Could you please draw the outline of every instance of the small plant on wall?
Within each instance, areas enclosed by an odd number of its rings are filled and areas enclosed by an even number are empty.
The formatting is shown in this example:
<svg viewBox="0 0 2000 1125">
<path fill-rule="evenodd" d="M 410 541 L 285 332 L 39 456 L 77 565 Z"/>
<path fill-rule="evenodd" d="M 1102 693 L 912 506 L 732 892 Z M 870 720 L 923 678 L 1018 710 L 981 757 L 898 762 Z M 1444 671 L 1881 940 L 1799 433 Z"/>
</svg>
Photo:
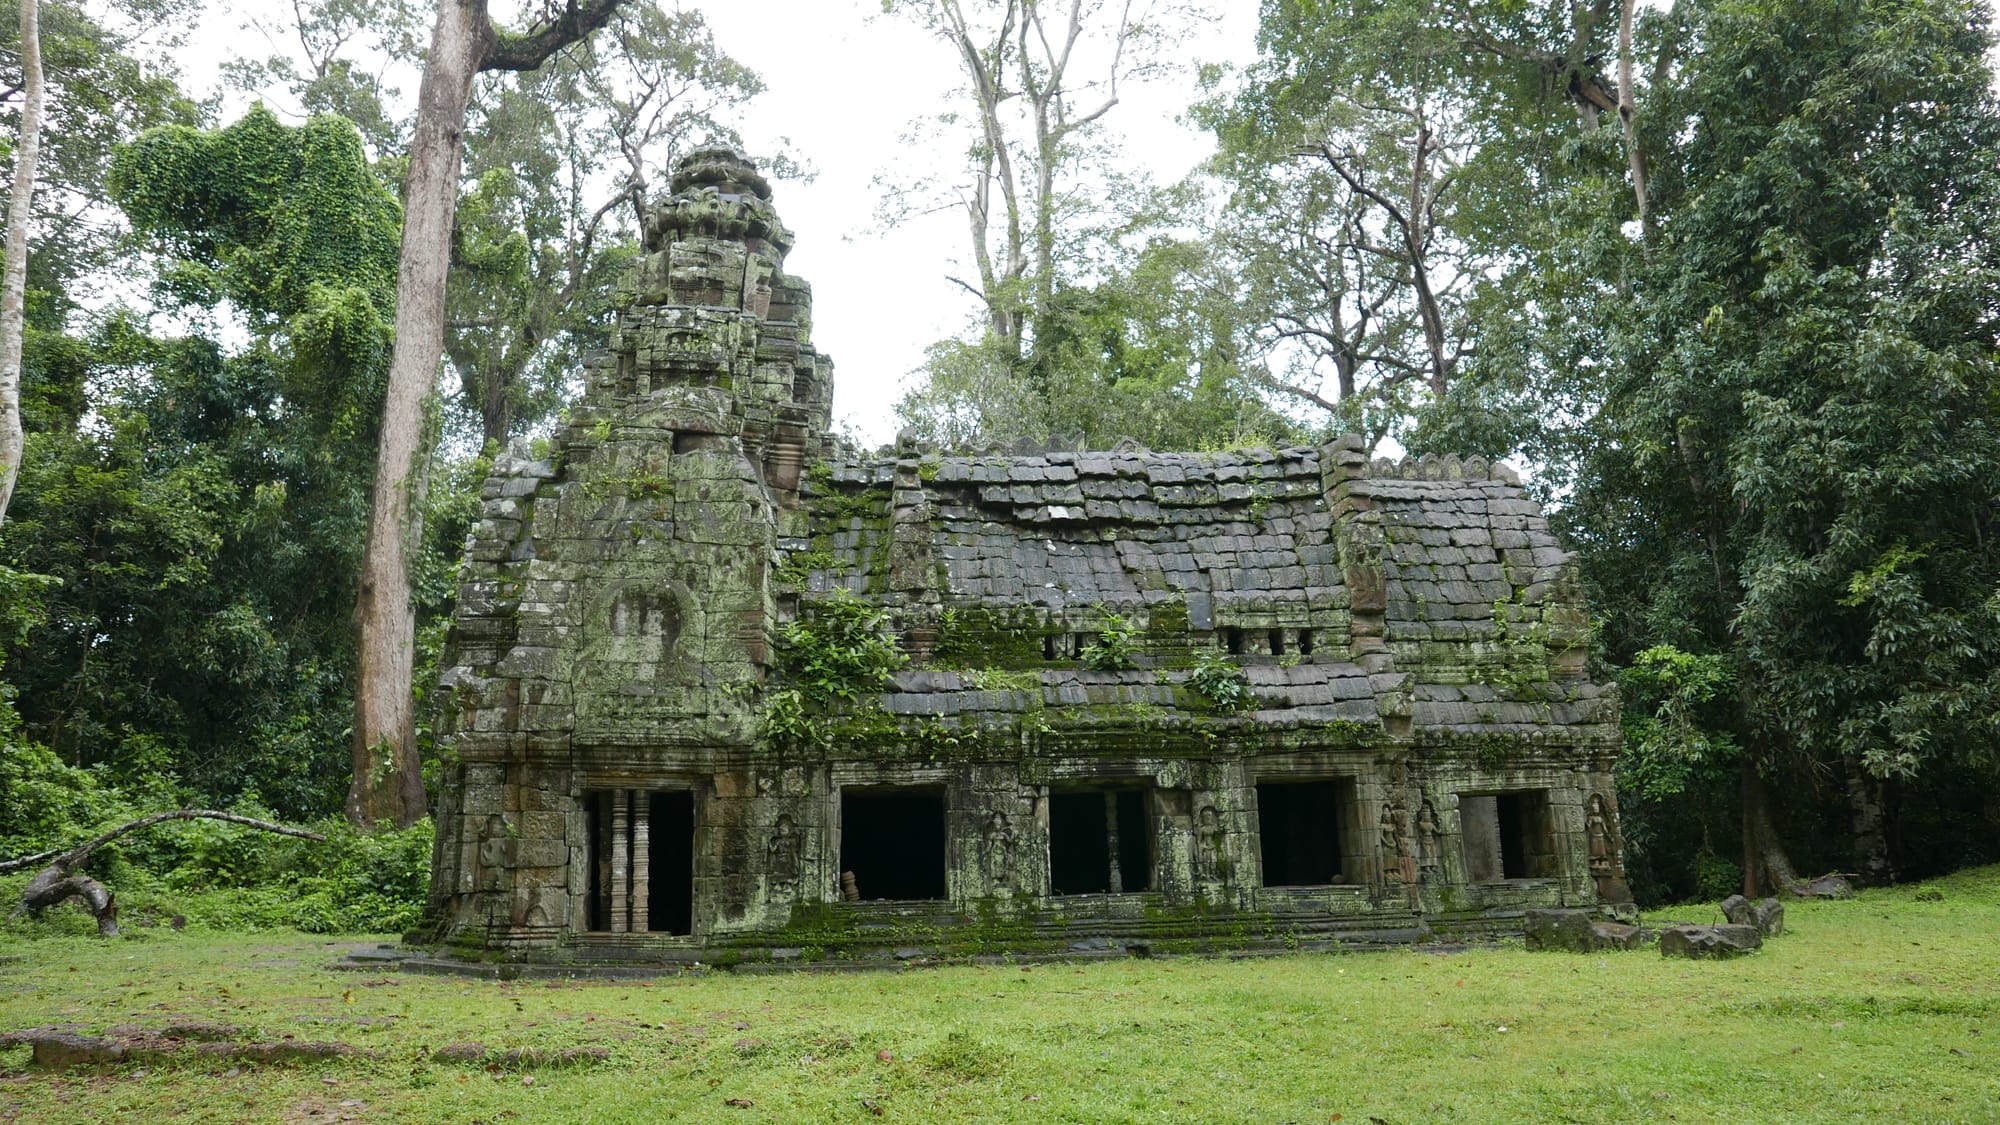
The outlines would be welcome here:
<svg viewBox="0 0 2000 1125">
<path fill-rule="evenodd" d="M 881 713 L 875 696 L 890 685 L 894 672 L 907 662 L 891 631 L 888 614 L 840 587 L 825 600 L 809 606 L 804 617 L 785 626 L 778 638 L 779 666 L 790 686 L 772 693 L 766 702 L 763 724 L 765 736 L 789 745 L 825 746 L 838 731 L 844 735 L 889 735 L 894 728 L 891 717 Z M 836 724 L 830 717 L 842 714 L 846 716 Z"/>
<path fill-rule="evenodd" d="M 1210 648 L 1200 651 L 1195 666 L 1188 679 L 1188 685 L 1218 711 L 1238 711 L 1247 709 L 1254 705 L 1254 695 L 1242 669 L 1223 652 Z"/>
<path fill-rule="evenodd" d="M 1101 671 L 1118 671 L 1134 668 L 1136 651 L 1133 641 L 1133 631 L 1129 623 L 1118 614 L 1107 614 L 1104 624 L 1098 630 L 1097 641 L 1083 647 L 1080 656 L 1086 666 Z"/>
<path fill-rule="evenodd" d="M 889 685 L 893 673 L 907 663 L 890 630 L 888 614 L 842 589 L 836 589 L 830 597 L 809 607 L 804 616 L 784 627 L 779 636 L 780 665 L 807 701 L 824 705 L 851 704 L 862 696 L 879 692 Z"/>
</svg>

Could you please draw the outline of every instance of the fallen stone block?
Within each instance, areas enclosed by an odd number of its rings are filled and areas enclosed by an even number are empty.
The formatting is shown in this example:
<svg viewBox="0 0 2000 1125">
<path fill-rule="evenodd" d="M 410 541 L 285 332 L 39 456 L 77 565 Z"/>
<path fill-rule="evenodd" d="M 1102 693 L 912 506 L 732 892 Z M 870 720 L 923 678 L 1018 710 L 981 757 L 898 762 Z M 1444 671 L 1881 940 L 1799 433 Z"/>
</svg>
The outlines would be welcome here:
<svg viewBox="0 0 2000 1125">
<path fill-rule="evenodd" d="M 1828 899 L 1851 899 L 1854 895 L 1853 885 L 1845 876 L 1835 873 L 1826 875 L 1792 886 L 1793 893 L 1801 897 Z"/>
<path fill-rule="evenodd" d="M 1763 936 L 1769 937 L 1784 933 L 1785 907 L 1777 898 L 1766 898 L 1755 904 L 1751 911 L 1751 922 Z"/>
<path fill-rule="evenodd" d="M 1762 937 L 1753 925 L 1726 924 L 1722 925 L 1687 925 L 1670 927 L 1661 931 L 1659 942 L 1662 956 L 1696 959 L 1723 959 L 1741 956 L 1761 948 Z"/>
<path fill-rule="evenodd" d="M 123 1061 L 127 1053 L 124 1045 L 115 1041 L 58 1030 L 40 1030 L 18 1034 L 17 1042 L 25 1041 L 33 1044 L 32 1065 L 48 1070 L 61 1070 L 76 1066 L 103 1065 Z"/>
<path fill-rule="evenodd" d="M 1721 911 L 1730 924 L 1741 925 L 1753 925 L 1752 915 L 1753 905 L 1751 901 L 1741 894 L 1732 894 L 1720 902 L 1719 906 Z"/>
<path fill-rule="evenodd" d="M 1638 927 L 1615 922 L 1597 921 L 1583 910 L 1527 910 L 1524 915 L 1526 948 L 1532 951 L 1562 951 L 1580 953 L 1639 948 L 1643 938 Z"/>
</svg>

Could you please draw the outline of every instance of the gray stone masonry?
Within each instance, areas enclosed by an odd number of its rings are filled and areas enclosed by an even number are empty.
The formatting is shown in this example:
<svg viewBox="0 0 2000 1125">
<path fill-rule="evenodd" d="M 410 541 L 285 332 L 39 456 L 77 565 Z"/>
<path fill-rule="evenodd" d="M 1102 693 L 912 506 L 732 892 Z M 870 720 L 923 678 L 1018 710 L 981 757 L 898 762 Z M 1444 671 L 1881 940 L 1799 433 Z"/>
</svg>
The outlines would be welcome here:
<svg viewBox="0 0 2000 1125">
<path fill-rule="evenodd" d="M 1612 769 L 1620 741 L 1615 690 L 1586 676 L 1587 624 L 1575 567 L 1509 469 L 1474 457 L 1371 460 L 1357 437 L 1306 448 L 1154 453 L 1127 440 L 1111 451 L 941 452 L 908 440 L 870 457 L 829 437 L 832 364 L 811 346 L 811 289 L 782 269 L 791 243 L 762 176 L 736 153 L 705 148 L 680 163 L 621 292 L 610 349 L 586 364 L 583 394 L 552 441 L 514 444 L 494 465 L 462 575 L 447 674 L 446 759 L 430 914 L 433 933 L 464 951 L 544 960 L 863 955 L 872 948 L 958 953 L 1405 939 L 1436 931 L 1519 932 L 1527 909 L 1599 909 L 1628 901 Z M 886 681 L 823 697 L 804 695 L 786 641 L 812 635 L 845 598 L 873 607 L 905 662 Z"/>
</svg>

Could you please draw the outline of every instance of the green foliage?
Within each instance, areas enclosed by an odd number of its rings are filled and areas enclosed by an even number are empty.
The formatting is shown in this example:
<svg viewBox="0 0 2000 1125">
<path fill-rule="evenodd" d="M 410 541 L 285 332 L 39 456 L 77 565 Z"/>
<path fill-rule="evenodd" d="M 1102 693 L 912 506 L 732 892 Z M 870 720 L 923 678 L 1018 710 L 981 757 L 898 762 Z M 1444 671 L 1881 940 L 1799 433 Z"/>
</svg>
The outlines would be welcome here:
<svg viewBox="0 0 2000 1125">
<path fill-rule="evenodd" d="M 1983 22 L 1955 3 L 1718 4 L 1709 12 L 1704 54 L 1667 106 L 1697 126 L 1673 155 L 1686 174 L 1685 195 L 1663 198 L 1663 241 L 1642 275 L 1632 324 L 1618 338 L 1624 370 L 1600 418 L 1606 442 L 1591 461 L 1586 513 L 1612 502 L 1664 534 L 1614 541 L 1593 525 L 1611 574 L 1639 566 L 1648 580 L 1611 604 L 1660 623 L 1636 635 L 1740 653 L 1747 726 L 1805 760 L 1860 762 L 1878 775 L 1910 777 L 1943 756 L 1995 761 L 1996 732 L 1976 718 L 2000 702 L 2000 645 L 1992 642 L 1999 560 L 1984 499 L 2000 488 L 2000 421 L 1990 308 L 1996 285 L 1982 263 L 1996 256 L 1989 222 L 1973 218 L 2000 206 L 2000 115 L 1990 90 Z M 1776 22 L 1799 30 L 1791 49 L 1773 58 L 1768 30 Z M 1889 152 L 1875 141 L 1886 130 L 1912 139 Z"/>
<path fill-rule="evenodd" d="M 1632 666 L 1620 672 L 1627 756 L 1622 764 L 1621 780 L 1648 801 L 1677 797 L 1701 780 L 1716 785 L 1732 775 L 1741 750 L 1734 733 L 1726 727 L 1732 719 L 1736 674 L 1725 657 L 1687 653 L 1666 644 L 1637 653 Z"/>
<path fill-rule="evenodd" d="M 222 929 L 292 928 L 311 933 L 399 933 L 416 927 L 423 909 L 429 876 L 434 827 L 428 818 L 400 831 L 362 832 L 336 816 L 309 825 L 328 837 L 323 841 L 298 840 L 204 821 L 189 822 L 173 845 L 173 865 L 164 875 L 165 894 L 178 901 L 191 923 Z"/>
<path fill-rule="evenodd" d="M 1255 696 L 1241 668 L 1226 653 L 1214 648 L 1204 648 L 1198 653 L 1195 665 L 1188 678 L 1188 684 L 1216 710 L 1228 712 L 1246 710 L 1254 706 Z"/>
<path fill-rule="evenodd" d="M 1741 891 L 1743 884 L 1742 868 L 1739 864 L 1712 852 L 1704 851 L 1695 857 L 1695 897 L 1709 901 L 1715 901 Z"/>
<path fill-rule="evenodd" d="M 829 551 L 817 548 L 788 555 L 784 561 L 774 572 L 774 581 L 783 586 L 793 589 L 802 589 L 814 570 L 831 570 L 837 563 L 835 556 Z"/>
<path fill-rule="evenodd" d="M 779 635 L 780 666 L 810 704 L 847 704 L 888 687 L 893 673 L 908 661 L 892 636 L 888 613 L 839 588 L 823 600 L 806 607 L 800 619 L 787 625 Z"/>
<path fill-rule="evenodd" d="M 1120 615 L 1107 613 L 1103 622 L 1096 631 L 1097 640 L 1082 649 L 1081 658 L 1085 666 L 1101 671 L 1118 671 L 1134 668 L 1137 649 L 1131 625 Z"/>
<path fill-rule="evenodd" d="M 327 837 L 324 841 L 296 839 L 211 820 L 168 822 L 125 837 L 92 853 L 88 869 L 115 892 L 127 911 L 156 916 L 184 915 L 193 925 L 224 929 L 292 928 L 317 933 L 389 932 L 413 928 L 422 909 L 428 884 L 432 831 L 429 820 L 399 832 L 363 833 L 335 815 L 307 825 Z M 148 812 L 187 806 L 192 795 L 153 779 L 149 789 L 121 788 L 110 784 L 103 770 L 78 769 L 38 746 L 13 742 L 0 730 L 0 859 L 74 845 Z M 252 797 L 230 805 L 230 811 L 267 820 L 276 815 Z M 64 931 L 60 918 L 48 924 L 25 923 L 16 931 L 29 937 Z"/>
<path fill-rule="evenodd" d="M 138 232 L 155 238 L 174 258 L 163 271 L 170 293 L 192 304 L 207 305 L 227 297 L 264 330 L 338 302 L 353 287 L 380 313 L 388 312 L 383 296 L 394 292 L 400 233 L 400 209 L 368 162 L 354 127 L 344 119 L 321 116 L 300 127 L 287 127 L 258 105 L 236 124 L 214 132 L 173 125 L 154 130 L 117 154 L 108 185 Z"/>
<path fill-rule="evenodd" d="M 1126 264 L 1102 283 L 1058 286 L 1037 314 L 1025 359 L 999 341 L 941 341 L 928 351 L 922 379 L 897 405 L 898 418 L 928 439 L 950 447 L 988 441 L 1079 439 L 1086 448 L 1107 448 L 1125 436 L 1159 449 L 1200 449 L 1255 433 L 1262 444 L 1282 444 L 1298 435 L 1296 425 L 1266 404 L 1241 360 L 1229 280 L 1206 243 L 1135 235 L 1142 248 L 1120 256 Z"/>
<path fill-rule="evenodd" d="M 17 741 L 15 732 L 0 727 L 0 858 L 34 853 L 84 840 L 94 828 L 131 813 L 131 806 L 123 795 L 104 784 L 98 772 L 70 767 L 42 746 Z M 9 712 L 0 709 L 0 723 L 9 718 Z"/>
<path fill-rule="evenodd" d="M 88 390 L 87 409 L 45 410 L 28 438 L 20 492 L 0 536 L 0 560 L 62 581 L 44 595 L 45 613 L 8 655 L 7 678 L 20 689 L 23 732 L 73 766 L 104 766 L 119 785 L 149 789 L 163 776 L 216 804 L 253 789 L 288 817 L 314 817 L 337 805 L 345 771 L 352 605 L 373 466 L 372 438 L 387 357 L 398 239 L 397 202 L 369 167 L 351 125 L 328 117 L 289 129 L 260 108 L 232 127 L 205 133 L 180 125 L 154 130 L 118 154 L 111 175 L 114 195 L 163 258 L 158 293 L 181 305 L 195 334 L 157 336 L 140 317 L 115 310 L 79 328 L 76 385 Z M 221 312 L 220 301 L 249 329 L 248 343 L 231 348 L 200 332 Z"/>
<path fill-rule="evenodd" d="M 786 745 L 825 746 L 838 730 L 844 738 L 882 738 L 894 733 L 894 722 L 881 712 L 876 696 L 890 684 L 894 672 L 908 662 L 891 632 L 888 613 L 860 599 L 844 588 L 837 588 L 828 598 L 807 605 L 800 618 L 783 628 L 778 639 L 779 669 L 787 686 L 767 694 L 762 722 L 765 736 Z"/>
</svg>

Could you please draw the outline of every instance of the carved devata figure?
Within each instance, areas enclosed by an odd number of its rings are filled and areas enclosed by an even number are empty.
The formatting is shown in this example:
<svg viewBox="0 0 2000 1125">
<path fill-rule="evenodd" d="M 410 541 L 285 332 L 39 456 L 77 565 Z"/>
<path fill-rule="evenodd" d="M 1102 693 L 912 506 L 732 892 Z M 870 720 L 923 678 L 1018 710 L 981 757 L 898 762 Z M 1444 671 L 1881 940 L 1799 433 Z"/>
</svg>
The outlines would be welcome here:
<svg viewBox="0 0 2000 1125">
<path fill-rule="evenodd" d="M 479 889 L 485 891 L 496 891 L 502 889 L 502 882 L 507 866 L 507 832 L 504 818 L 499 815 L 490 815 L 486 820 L 478 845 Z"/>
<path fill-rule="evenodd" d="M 996 891 L 1014 886 L 1015 834 L 1006 814 L 997 810 L 991 813 L 982 832 L 980 852 L 983 870 L 990 885 Z"/>
<path fill-rule="evenodd" d="M 1195 824 L 1194 874 L 1197 884 L 1221 884 L 1224 880 L 1225 872 L 1222 858 L 1223 834 L 1218 812 L 1213 805 L 1203 805 L 1198 812 Z"/>
<path fill-rule="evenodd" d="M 1615 811 L 1603 793 L 1591 793 L 1586 804 L 1586 833 L 1589 868 L 1601 900 L 1606 902 L 1623 903 L 1632 901 L 1630 889 L 1625 877 L 1622 840 L 1618 829 Z"/>
<path fill-rule="evenodd" d="M 802 842 L 793 819 L 789 814 L 779 814 L 768 844 L 768 868 L 773 892 L 790 897 L 795 892 L 800 870 Z"/>
<path fill-rule="evenodd" d="M 1416 909 L 1416 862 L 1411 853 L 1407 812 L 1393 804 L 1385 804 L 1380 823 L 1380 845 L 1382 853 L 1383 891 L 1385 895 L 1392 894 L 1399 885 L 1412 903 L 1412 909 Z"/>
<path fill-rule="evenodd" d="M 1441 881 L 1441 845 L 1439 824 L 1435 807 L 1429 798 L 1424 798 L 1420 804 L 1417 822 L 1418 844 L 1421 850 L 1419 862 L 1423 882 L 1427 885 L 1437 886 Z"/>
</svg>

